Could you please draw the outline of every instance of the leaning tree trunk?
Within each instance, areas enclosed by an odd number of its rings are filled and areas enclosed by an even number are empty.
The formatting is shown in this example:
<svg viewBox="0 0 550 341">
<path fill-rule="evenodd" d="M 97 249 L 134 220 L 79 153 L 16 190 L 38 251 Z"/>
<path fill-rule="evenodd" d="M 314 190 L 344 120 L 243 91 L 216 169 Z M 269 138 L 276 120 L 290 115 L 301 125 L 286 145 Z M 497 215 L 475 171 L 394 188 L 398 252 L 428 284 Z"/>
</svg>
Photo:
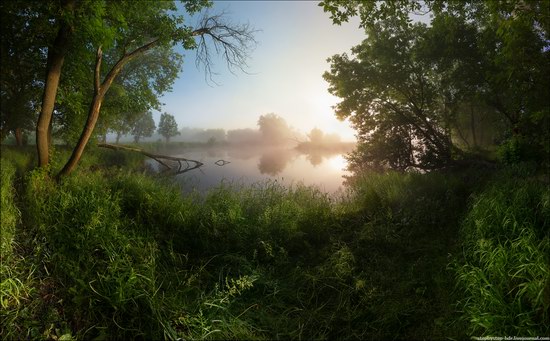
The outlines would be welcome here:
<svg viewBox="0 0 550 341">
<path fill-rule="evenodd" d="M 86 123 L 79 139 L 68 161 L 57 176 L 58 179 L 69 174 L 75 169 L 92 134 L 98 119 L 103 99 L 111 85 L 122 69 L 124 65 L 138 55 L 146 51 L 156 45 L 160 40 L 156 39 L 145 45 L 144 45 L 130 53 L 123 55 L 112 68 L 106 76 L 102 84 L 100 81 L 100 72 L 102 60 L 102 53 L 101 46 L 97 49 L 96 62 L 94 74 L 94 95 L 88 113 L 88 117 Z"/>
<path fill-rule="evenodd" d="M 53 45 L 48 49 L 47 70 L 42 101 L 42 107 L 38 119 L 36 129 L 36 141 L 38 157 L 38 163 L 39 167 L 43 167 L 49 164 L 49 144 L 48 131 L 51 123 L 56 96 L 65 56 L 68 50 L 68 44 L 73 28 L 66 20 L 62 20 L 59 30 Z M 64 6 L 70 12 L 74 11 L 75 0 L 67 0 Z"/>
<path fill-rule="evenodd" d="M 94 95 L 88 111 L 88 117 L 86 123 L 79 139 L 68 161 L 58 175 L 58 177 L 67 175 L 73 171 L 79 161 L 86 146 L 92 134 L 98 119 L 102 103 L 104 96 L 116 74 L 112 78 L 111 82 L 100 84 L 100 72 L 102 57 L 102 51 L 100 46 L 97 51 L 94 78 Z M 119 72 L 122 67 L 120 65 Z M 111 74 L 111 71 L 108 76 L 108 78 Z"/>
<path fill-rule="evenodd" d="M 59 177 L 67 175 L 73 171 L 79 161 L 86 146 L 92 134 L 99 115 L 100 110 L 103 98 L 103 95 L 100 93 L 95 94 L 91 105 L 89 109 L 88 116 L 83 132 L 82 132 L 78 142 L 73 151 L 69 160 L 59 174 Z"/>
</svg>

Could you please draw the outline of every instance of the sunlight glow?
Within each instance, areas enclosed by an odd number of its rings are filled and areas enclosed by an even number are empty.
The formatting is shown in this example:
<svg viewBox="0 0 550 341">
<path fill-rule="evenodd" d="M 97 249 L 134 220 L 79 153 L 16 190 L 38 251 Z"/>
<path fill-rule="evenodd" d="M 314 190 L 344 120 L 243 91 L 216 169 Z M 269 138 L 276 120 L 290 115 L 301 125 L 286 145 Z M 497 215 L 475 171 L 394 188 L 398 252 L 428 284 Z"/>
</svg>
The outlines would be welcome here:
<svg viewBox="0 0 550 341">
<path fill-rule="evenodd" d="M 332 157 L 331 158 L 327 160 L 331 167 L 336 170 L 340 171 L 346 169 L 348 165 L 348 162 L 342 154 L 339 154 L 339 155 Z"/>
<path fill-rule="evenodd" d="M 349 122 L 345 121 L 343 122 L 338 120 L 335 115 L 333 107 L 335 105 L 339 102 L 338 98 L 328 93 L 326 89 L 329 85 L 324 82 L 322 82 L 319 87 L 313 88 L 308 97 L 308 104 L 315 115 L 314 125 L 320 129 L 327 133 L 337 133 L 342 139 L 342 141 L 355 141 L 355 131 L 350 126 Z"/>
</svg>

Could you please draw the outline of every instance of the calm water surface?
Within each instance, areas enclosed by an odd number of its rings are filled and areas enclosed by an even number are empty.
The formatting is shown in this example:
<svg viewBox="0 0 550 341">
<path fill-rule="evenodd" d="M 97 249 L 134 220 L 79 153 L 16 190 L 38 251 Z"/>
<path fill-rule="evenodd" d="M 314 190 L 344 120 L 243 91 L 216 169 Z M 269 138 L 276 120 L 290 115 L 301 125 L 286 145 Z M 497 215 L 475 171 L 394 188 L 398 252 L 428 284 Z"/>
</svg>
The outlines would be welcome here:
<svg viewBox="0 0 550 341">
<path fill-rule="evenodd" d="M 350 175 L 346 170 L 346 161 L 343 153 L 339 154 L 303 154 L 293 149 L 272 148 L 268 149 L 234 148 L 207 148 L 183 150 L 177 153 L 171 153 L 171 155 L 200 161 L 204 163 L 203 167 L 175 176 L 183 185 L 185 190 L 190 191 L 194 189 L 203 192 L 211 188 L 218 186 L 224 181 L 234 182 L 246 185 L 271 180 L 275 180 L 286 185 L 302 183 L 306 185 L 315 185 L 325 192 L 334 193 L 343 187 L 344 175 Z M 219 166 L 214 163 L 219 160 L 231 162 L 223 166 Z"/>
</svg>

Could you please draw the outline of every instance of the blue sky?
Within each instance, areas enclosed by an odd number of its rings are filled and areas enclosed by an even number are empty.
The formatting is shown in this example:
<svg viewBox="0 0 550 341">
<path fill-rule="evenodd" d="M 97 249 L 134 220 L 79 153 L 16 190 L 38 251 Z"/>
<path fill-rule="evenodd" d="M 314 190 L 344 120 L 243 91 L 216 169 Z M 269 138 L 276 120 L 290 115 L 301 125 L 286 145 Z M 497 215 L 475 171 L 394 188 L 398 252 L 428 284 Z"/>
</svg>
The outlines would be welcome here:
<svg viewBox="0 0 550 341">
<path fill-rule="evenodd" d="M 291 126 L 308 133 L 314 126 L 328 133 L 339 133 L 344 140 L 352 140 L 355 135 L 348 122 L 341 122 L 336 119 L 331 108 L 338 100 L 327 92 L 328 85 L 321 76 L 330 66 L 325 60 L 332 55 L 348 52 L 351 47 L 359 43 L 365 37 L 356 20 L 339 26 L 333 26 L 328 14 L 323 12 L 317 1 L 217 1 L 209 11 L 213 13 L 225 10 L 232 22 L 248 23 L 260 32 L 255 35 L 258 44 L 249 61 L 248 74 L 243 73 L 231 74 L 222 60 L 215 60 L 215 80 L 219 85 L 206 83 L 204 71 L 196 68 L 194 51 L 184 51 L 184 67 L 173 87 L 173 91 L 162 97 L 161 102 L 165 104 L 162 110 L 175 116 L 179 127 L 214 128 L 234 129 L 241 128 L 256 128 L 259 115 L 272 112 L 284 118 Z M 160 113 L 156 112 L 155 119 L 158 123 Z M 191 17 L 190 22 L 194 23 L 198 20 Z"/>
</svg>

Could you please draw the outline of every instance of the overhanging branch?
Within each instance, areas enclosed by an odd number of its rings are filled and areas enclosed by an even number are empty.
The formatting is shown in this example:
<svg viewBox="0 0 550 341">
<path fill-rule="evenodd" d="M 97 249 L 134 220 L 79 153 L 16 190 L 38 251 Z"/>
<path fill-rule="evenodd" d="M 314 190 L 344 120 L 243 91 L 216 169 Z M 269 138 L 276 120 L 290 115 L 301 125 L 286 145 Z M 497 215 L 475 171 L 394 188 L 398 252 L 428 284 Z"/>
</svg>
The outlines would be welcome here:
<svg viewBox="0 0 550 341">
<path fill-rule="evenodd" d="M 206 77 L 212 81 L 213 69 L 213 58 L 207 38 L 210 38 L 215 53 L 222 56 L 225 61 L 230 72 L 234 74 L 237 70 L 246 73 L 247 61 L 251 50 L 255 47 L 257 43 L 254 37 L 255 30 L 248 24 L 237 25 L 232 23 L 226 22 L 225 18 L 226 12 L 215 15 L 204 14 L 199 23 L 198 28 L 192 31 L 193 36 L 198 36 L 197 53 L 195 62 L 198 68 L 203 65 Z"/>
</svg>

